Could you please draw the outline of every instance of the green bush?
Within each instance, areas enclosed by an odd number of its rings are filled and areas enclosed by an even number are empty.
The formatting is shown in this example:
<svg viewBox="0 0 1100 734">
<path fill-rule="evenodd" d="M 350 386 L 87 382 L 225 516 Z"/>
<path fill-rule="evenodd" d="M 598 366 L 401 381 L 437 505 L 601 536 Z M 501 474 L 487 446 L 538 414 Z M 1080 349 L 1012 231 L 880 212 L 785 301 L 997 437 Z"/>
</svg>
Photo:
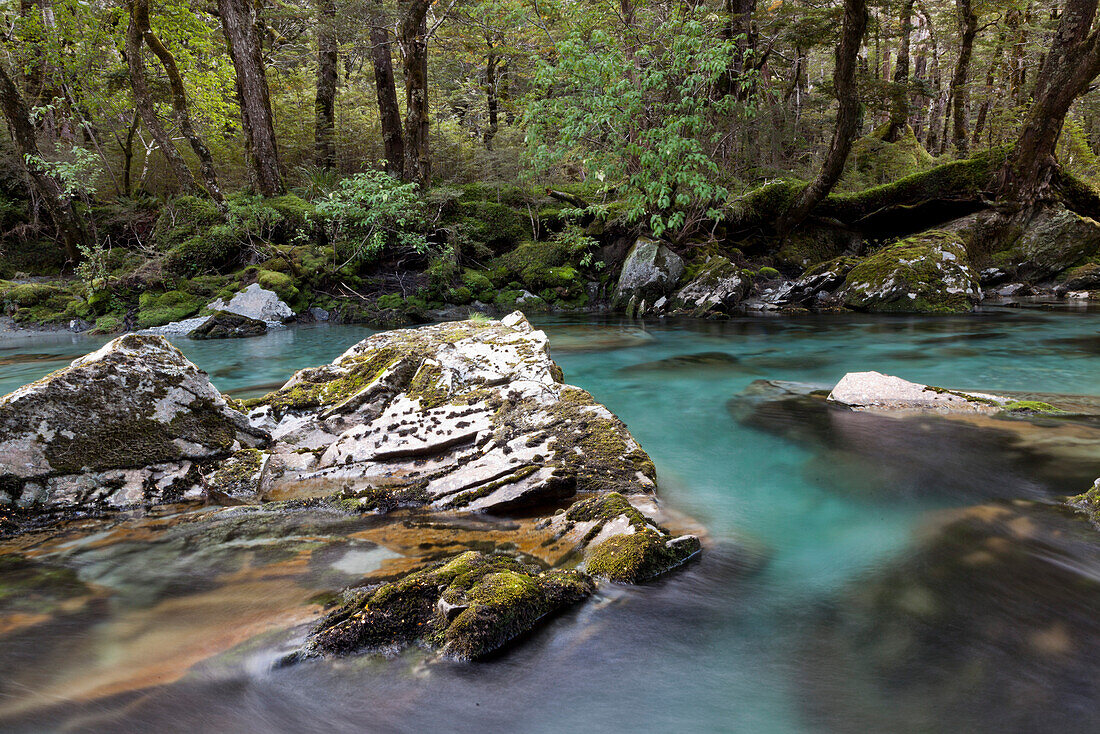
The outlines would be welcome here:
<svg viewBox="0 0 1100 734">
<path fill-rule="evenodd" d="M 203 234 L 191 237 L 176 246 L 165 255 L 164 266 L 167 271 L 186 276 L 219 271 L 237 262 L 248 244 L 241 232 L 230 225 L 221 224 L 211 227 Z"/>
<path fill-rule="evenodd" d="M 223 221 L 222 216 L 212 200 L 189 195 L 177 197 L 165 205 L 154 227 L 153 234 L 154 242 L 160 250 L 167 251 L 204 232 L 209 228 Z"/>
<path fill-rule="evenodd" d="M 424 234 L 427 225 L 422 203 L 418 195 L 416 184 L 404 184 L 380 171 L 370 171 L 341 180 L 339 188 L 317 203 L 316 208 L 340 261 L 352 263 L 369 264 L 380 259 L 384 254 L 427 253 L 428 247 Z"/>
</svg>

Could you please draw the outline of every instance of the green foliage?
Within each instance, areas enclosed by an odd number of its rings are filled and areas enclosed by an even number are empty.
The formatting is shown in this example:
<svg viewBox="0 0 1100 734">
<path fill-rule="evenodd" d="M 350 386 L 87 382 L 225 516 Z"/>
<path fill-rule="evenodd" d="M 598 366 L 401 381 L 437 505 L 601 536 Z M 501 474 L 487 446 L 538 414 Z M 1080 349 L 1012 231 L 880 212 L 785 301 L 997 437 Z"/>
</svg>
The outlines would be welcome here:
<svg viewBox="0 0 1100 734">
<path fill-rule="evenodd" d="M 223 221 L 222 217 L 214 203 L 208 199 L 187 195 L 175 198 L 164 206 L 153 231 L 153 238 L 159 250 L 168 251 L 190 238 L 204 232 L 211 227 Z"/>
<path fill-rule="evenodd" d="M 426 253 L 429 247 L 422 230 L 427 226 L 422 202 L 418 196 L 416 184 L 404 184 L 380 171 L 371 171 L 343 179 L 338 189 L 319 201 L 316 206 L 318 212 L 324 219 L 324 226 L 339 258 L 346 263 L 371 264 L 386 254 Z"/>
<path fill-rule="evenodd" d="M 540 89 L 554 90 L 531 104 L 525 120 L 532 164 L 541 173 L 563 165 L 580 165 L 608 191 L 616 189 L 625 197 L 629 221 L 645 221 L 655 236 L 679 237 L 693 231 L 703 217 L 716 217 L 715 207 L 729 195 L 720 182 L 714 151 L 722 136 L 716 123 L 732 112 L 733 96 L 716 99 L 713 92 L 737 52 L 735 42 L 716 38 L 710 7 L 678 9 L 674 22 L 657 8 L 637 8 L 636 26 L 619 35 L 610 29 L 622 29 L 616 17 L 597 17 L 603 10 L 596 10 L 556 44 L 554 60 L 541 64 L 535 77 Z"/>
<path fill-rule="evenodd" d="M 96 180 L 101 171 L 101 162 L 96 154 L 79 146 L 73 146 L 65 158 L 52 161 L 28 154 L 25 157 L 28 168 L 37 168 L 46 172 L 55 177 L 61 183 L 63 195 L 69 197 L 80 195 L 91 197 L 96 194 Z"/>
</svg>

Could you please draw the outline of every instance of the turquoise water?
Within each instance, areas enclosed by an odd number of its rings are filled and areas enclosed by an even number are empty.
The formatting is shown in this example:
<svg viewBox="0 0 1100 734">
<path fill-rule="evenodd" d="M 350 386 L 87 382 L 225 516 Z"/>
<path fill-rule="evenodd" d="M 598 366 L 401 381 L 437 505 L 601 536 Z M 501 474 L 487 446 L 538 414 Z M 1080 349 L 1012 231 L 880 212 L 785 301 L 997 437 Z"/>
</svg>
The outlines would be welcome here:
<svg viewBox="0 0 1100 734">
<path fill-rule="evenodd" d="M 1049 604 L 1050 630 L 1021 611 L 1039 586 L 1029 575 L 968 598 L 966 577 L 920 576 L 931 566 L 922 553 L 945 511 L 1021 498 L 1042 502 L 1083 491 L 1100 472 L 1100 428 L 1086 421 L 1023 426 L 936 420 L 897 421 L 830 416 L 806 399 L 758 403 L 735 398 L 758 379 L 785 380 L 827 387 L 849 371 L 876 370 L 931 384 L 961 388 L 1100 396 L 1100 314 L 1007 309 L 968 317 L 906 318 L 827 316 L 740 319 L 727 322 L 631 322 L 546 318 L 541 321 L 568 382 L 584 387 L 620 416 L 656 462 L 665 503 L 704 524 L 709 536 L 705 558 L 667 579 L 642 588 L 610 588 L 500 659 L 477 665 L 425 661 L 422 653 L 317 663 L 274 671 L 266 665 L 279 636 L 258 638 L 233 652 L 196 663 L 183 678 L 159 687 L 55 704 L 6 717 L 11 730 L 241 731 L 729 731 L 733 732 L 904 731 L 1093 731 L 1100 722 L 1100 658 L 1080 668 L 1082 619 L 1100 617 L 1093 592 L 1100 570 L 1089 528 L 1071 515 L 1051 518 L 1054 536 L 1081 533 L 1081 543 L 1059 551 L 1059 569 L 1072 565 L 1078 595 Z M 243 396 L 266 392 L 296 369 L 328 361 L 372 332 L 358 327 L 292 328 L 257 339 L 175 343 L 224 391 Z M 916 580 L 930 600 L 903 609 L 951 609 L 989 636 L 955 645 L 969 656 L 962 662 L 941 655 L 947 621 L 921 610 L 928 633 L 915 640 L 881 632 L 851 599 L 863 589 L 893 589 Z M 69 336 L 0 343 L 0 393 L 9 392 L 105 341 Z M 981 680 L 1004 686 L 1027 684 L 1050 695 L 993 706 Z M 1034 533 L 1011 538 L 1023 558 L 1050 556 L 1050 545 Z M 994 666 L 1021 638 L 1049 657 L 1012 656 Z M 855 650 L 868 643 L 877 666 L 866 681 Z M 1062 614 L 1071 633 L 1068 652 L 1056 629 Z M 983 528 L 978 545 L 1008 531 Z M 30 646 L 30 633 L 17 633 L 9 644 Z M 664 359 L 705 353 L 691 365 Z M 1084 448 L 1069 456 L 1057 453 L 1069 444 Z M 9 700 L 27 692 L 0 686 Z M 1067 709 L 1063 686 L 1079 698 Z M 1013 513 L 1034 510 L 1008 501 Z M 89 634 L 80 628 L 51 634 Z"/>
</svg>

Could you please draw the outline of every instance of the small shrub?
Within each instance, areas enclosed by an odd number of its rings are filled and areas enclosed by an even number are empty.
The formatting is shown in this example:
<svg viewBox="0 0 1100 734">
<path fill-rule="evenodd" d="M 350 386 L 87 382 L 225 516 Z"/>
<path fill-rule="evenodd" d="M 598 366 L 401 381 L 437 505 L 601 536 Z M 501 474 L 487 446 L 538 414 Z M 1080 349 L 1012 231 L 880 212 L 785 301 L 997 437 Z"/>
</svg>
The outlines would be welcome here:
<svg viewBox="0 0 1100 734">
<path fill-rule="evenodd" d="M 317 203 L 317 212 L 322 217 L 327 234 L 339 258 L 346 263 L 370 264 L 380 259 L 384 254 L 427 253 L 428 245 L 423 233 L 427 225 L 422 203 L 418 197 L 416 184 L 403 184 L 381 171 L 370 171 L 347 178 L 340 182 L 339 188 Z"/>
</svg>

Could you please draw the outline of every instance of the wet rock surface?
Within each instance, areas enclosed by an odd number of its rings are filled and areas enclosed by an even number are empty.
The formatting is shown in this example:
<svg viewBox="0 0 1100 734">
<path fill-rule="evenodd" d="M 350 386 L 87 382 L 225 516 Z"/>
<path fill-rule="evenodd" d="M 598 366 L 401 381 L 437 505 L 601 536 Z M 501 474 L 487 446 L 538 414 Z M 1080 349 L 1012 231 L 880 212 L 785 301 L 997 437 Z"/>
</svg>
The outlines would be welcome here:
<svg viewBox="0 0 1100 734">
<path fill-rule="evenodd" d="M 626 256 L 613 297 L 613 305 L 617 308 L 626 308 L 629 316 L 647 312 L 647 304 L 651 306 L 662 297 L 668 296 L 678 283 L 685 270 L 684 260 L 656 240 L 641 236 L 634 244 Z"/>
<path fill-rule="evenodd" d="M 187 335 L 192 339 L 238 338 L 256 336 L 260 336 L 266 333 L 268 328 L 267 322 L 226 311 L 219 311 L 208 318 Z"/>
<path fill-rule="evenodd" d="M 275 292 L 265 289 L 257 283 L 253 283 L 243 291 L 234 295 L 227 303 L 221 298 L 209 304 L 208 308 L 215 311 L 225 311 L 257 320 L 268 322 L 282 323 L 293 318 L 294 314 L 293 310 L 279 298 Z"/>
</svg>

